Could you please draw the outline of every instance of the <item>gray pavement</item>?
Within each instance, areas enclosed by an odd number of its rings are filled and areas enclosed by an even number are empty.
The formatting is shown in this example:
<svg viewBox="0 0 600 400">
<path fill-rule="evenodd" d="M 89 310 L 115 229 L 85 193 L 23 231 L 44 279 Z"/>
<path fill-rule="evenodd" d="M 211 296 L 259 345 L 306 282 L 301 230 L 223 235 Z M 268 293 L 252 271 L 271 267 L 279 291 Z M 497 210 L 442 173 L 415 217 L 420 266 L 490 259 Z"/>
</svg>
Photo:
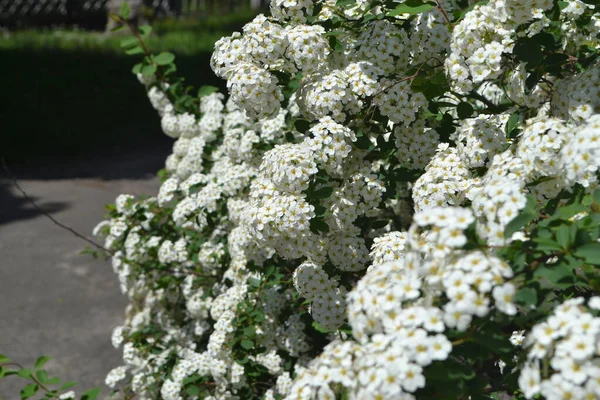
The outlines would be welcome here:
<svg viewBox="0 0 600 400">
<path fill-rule="evenodd" d="M 103 382 L 107 372 L 120 364 L 121 349 L 117 350 L 111 346 L 110 337 L 113 328 L 122 323 L 126 299 L 120 292 L 118 283 L 108 260 L 95 259 L 80 252 L 87 246 L 85 242 L 57 226 L 27 203 L 15 189 L 11 181 L 2 176 L 0 183 L 0 352 L 26 366 L 32 366 L 37 356 L 46 355 L 53 357 L 46 366 L 51 376 L 57 375 L 65 381 L 78 381 L 75 391 L 104 386 L 103 394 L 109 393 Z M 155 173 L 161 166 L 166 155 L 164 148 L 155 154 L 127 157 L 121 160 L 100 160 L 70 165 L 14 170 L 21 186 L 41 207 L 59 221 L 86 235 L 91 236 L 91 230 L 105 216 L 104 204 L 112 202 L 120 193 L 156 195 L 159 185 Z M 0 381 L 0 400 L 20 399 L 18 392 L 26 381 L 13 376 Z"/>
</svg>

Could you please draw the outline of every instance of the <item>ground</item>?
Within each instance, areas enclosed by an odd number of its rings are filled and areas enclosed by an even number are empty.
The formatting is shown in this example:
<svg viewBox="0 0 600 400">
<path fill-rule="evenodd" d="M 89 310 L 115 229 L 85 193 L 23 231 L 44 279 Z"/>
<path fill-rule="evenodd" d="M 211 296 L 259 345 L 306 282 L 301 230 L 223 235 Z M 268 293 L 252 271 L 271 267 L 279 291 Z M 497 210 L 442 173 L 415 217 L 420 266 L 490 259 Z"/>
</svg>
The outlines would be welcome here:
<svg viewBox="0 0 600 400">
<path fill-rule="evenodd" d="M 37 356 L 46 355 L 53 357 L 46 366 L 51 376 L 57 375 L 64 381 L 77 381 L 79 392 L 97 386 L 103 387 L 103 395 L 109 391 L 104 385 L 104 377 L 109 370 L 120 365 L 121 351 L 112 347 L 110 337 L 113 328 L 123 322 L 126 299 L 121 293 L 109 261 L 81 253 L 87 243 L 56 225 L 27 202 L 4 172 L 0 172 L 0 261 L 2 270 L 0 281 L 0 352 L 26 366 L 32 366 Z M 169 148 L 161 148 L 118 157 L 92 160 L 75 164 L 58 164 L 16 169 L 11 171 L 27 194 L 45 211 L 62 223 L 90 237 L 91 230 L 105 216 L 104 204 L 112 202 L 120 193 L 156 195 L 159 185 L 156 173 L 163 166 Z M 19 399 L 19 390 L 28 382 L 12 376 L 0 381 L 0 400 Z"/>
</svg>

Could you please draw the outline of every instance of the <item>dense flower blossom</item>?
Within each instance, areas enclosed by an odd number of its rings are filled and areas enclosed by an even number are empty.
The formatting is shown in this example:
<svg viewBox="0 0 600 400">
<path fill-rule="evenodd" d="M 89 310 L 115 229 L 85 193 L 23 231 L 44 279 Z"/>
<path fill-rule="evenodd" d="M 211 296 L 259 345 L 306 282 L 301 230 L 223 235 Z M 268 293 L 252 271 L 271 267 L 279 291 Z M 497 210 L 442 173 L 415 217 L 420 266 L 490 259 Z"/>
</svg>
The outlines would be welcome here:
<svg viewBox="0 0 600 400">
<path fill-rule="evenodd" d="M 166 176 L 155 198 L 118 197 L 110 219 L 99 224 L 93 233 L 104 238 L 122 289 L 130 299 L 125 322 L 112 333 L 112 344 L 123 347 L 124 364 L 107 375 L 109 386 L 125 380 L 141 398 L 272 399 L 418 399 L 447 365 L 466 366 L 458 354 L 466 342 L 499 351 L 526 352 L 526 356 L 491 360 L 503 374 L 519 372 L 518 386 L 526 398 L 598 398 L 597 321 L 598 298 L 575 298 L 560 305 L 546 321 L 510 329 L 494 344 L 482 346 L 479 332 L 524 314 L 523 297 L 554 276 L 535 277 L 540 281 L 525 287 L 523 275 L 566 255 L 557 250 L 551 257 L 538 257 L 540 240 L 521 255 L 537 257 L 528 270 L 506 254 L 536 231 L 525 224 L 511 229 L 522 213 L 546 207 L 579 189 L 588 194 L 597 186 L 600 163 L 599 65 L 588 56 L 600 47 L 600 22 L 593 5 L 576 0 L 555 3 L 545 0 L 494 0 L 465 9 L 446 0 L 415 7 L 401 2 L 271 0 L 271 16 L 258 15 L 239 32 L 218 41 L 210 63 L 216 75 L 227 80 L 228 98 L 216 92 L 193 100 L 193 109 L 178 112 L 164 82 L 143 78 L 151 103 L 160 115 L 163 132 L 176 140 L 165 166 Z M 533 56 L 545 57 L 551 49 L 561 68 L 540 73 Z M 569 233 L 549 231 L 545 235 L 573 241 Z M 530 41 L 541 41 L 534 54 L 525 54 Z M 569 220 L 573 225 L 587 215 L 582 212 Z M 572 65 L 588 62 L 581 72 Z"/>
</svg>

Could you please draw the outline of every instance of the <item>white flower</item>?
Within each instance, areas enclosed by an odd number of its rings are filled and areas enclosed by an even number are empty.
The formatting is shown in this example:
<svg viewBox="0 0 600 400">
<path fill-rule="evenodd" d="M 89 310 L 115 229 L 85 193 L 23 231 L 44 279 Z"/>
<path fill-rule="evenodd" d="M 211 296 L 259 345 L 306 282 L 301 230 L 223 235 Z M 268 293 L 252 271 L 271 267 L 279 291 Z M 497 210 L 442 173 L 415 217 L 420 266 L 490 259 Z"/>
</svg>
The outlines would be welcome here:
<svg viewBox="0 0 600 400">
<path fill-rule="evenodd" d="M 447 358 L 450 353 L 452 349 L 452 345 L 450 341 L 442 334 L 438 334 L 430 339 L 430 346 L 429 346 L 431 354 L 432 359 L 437 360 L 443 360 Z"/>
<path fill-rule="evenodd" d="M 422 373 L 422 367 L 418 365 L 412 364 L 408 364 L 404 373 L 404 375 L 401 381 L 402 386 L 405 390 L 409 392 L 413 392 L 420 388 L 423 388 L 425 385 L 425 379 Z"/>
<path fill-rule="evenodd" d="M 60 400 L 72 400 L 76 399 L 76 395 L 74 391 L 70 391 L 62 394 L 58 397 L 59 399 Z"/>
<path fill-rule="evenodd" d="M 126 378 L 127 366 L 121 366 L 115 368 L 108 373 L 105 380 L 106 385 L 112 388 L 114 388 L 118 382 Z"/>
<path fill-rule="evenodd" d="M 526 398 L 530 399 L 540 391 L 540 371 L 536 364 L 526 364 L 521 370 L 518 381 L 519 387 L 523 393 Z"/>
<path fill-rule="evenodd" d="M 515 315 L 517 311 L 515 304 L 513 302 L 513 298 L 516 291 L 514 285 L 507 283 L 501 286 L 497 286 L 493 289 L 492 293 L 495 300 L 495 304 L 498 309 L 506 314 L 511 315 Z"/>
</svg>

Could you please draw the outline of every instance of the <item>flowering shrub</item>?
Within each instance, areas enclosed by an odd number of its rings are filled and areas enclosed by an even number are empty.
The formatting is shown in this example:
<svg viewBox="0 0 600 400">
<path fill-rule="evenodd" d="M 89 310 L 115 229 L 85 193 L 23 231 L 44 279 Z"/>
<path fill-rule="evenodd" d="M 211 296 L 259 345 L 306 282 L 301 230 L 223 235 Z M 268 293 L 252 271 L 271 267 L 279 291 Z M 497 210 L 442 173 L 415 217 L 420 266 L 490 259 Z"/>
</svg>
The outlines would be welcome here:
<svg viewBox="0 0 600 400">
<path fill-rule="evenodd" d="M 491 0 L 473 4 L 466 1 L 271 0 L 271 17 L 258 16 L 239 32 L 218 41 L 210 64 L 217 75 L 227 80 L 229 98 L 204 86 L 195 97 L 176 76 L 172 54 L 151 55 L 142 43 L 147 27 L 123 44 L 131 54 L 146 53 L 134 69 L 159 114 L 164 133 L 176 139 L 157 196 L 142 199 L 122 194 L 94 232 L 104 240 L 123 291 L 130 299 L 125 322 L 113 331 L 113 346 L 123 346 L 123 364 L 109 373 L 105 383 L 113 387 L 119 382 L 142 399 L 492 399 L 508 395 L 518 398 L 600 399 L 599 337 L 600 193 L 597 189 L 600 161 L 600 17 L 590 0 Z"/>
</svg>

